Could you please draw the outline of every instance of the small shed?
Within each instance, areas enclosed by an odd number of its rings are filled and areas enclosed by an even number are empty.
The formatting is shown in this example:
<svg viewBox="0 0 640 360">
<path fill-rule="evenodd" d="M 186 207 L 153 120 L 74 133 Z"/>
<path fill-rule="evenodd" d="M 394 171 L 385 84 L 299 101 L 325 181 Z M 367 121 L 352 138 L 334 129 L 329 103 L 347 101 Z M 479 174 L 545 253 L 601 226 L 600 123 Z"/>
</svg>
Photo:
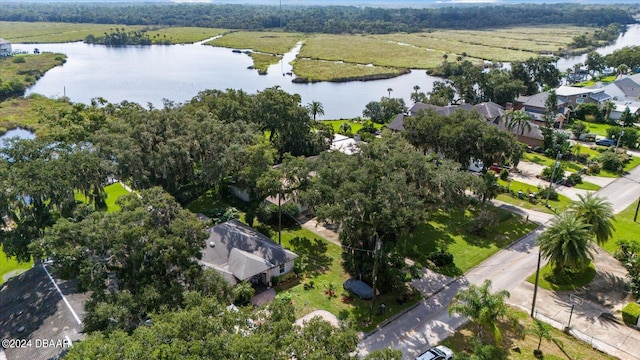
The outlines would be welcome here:
<svg viewBox="0 0 640 360">
<path fill-rule="evenodd" d="M 0 38 L 0 57 L 10 56 L 12 54 L 12 50 L 11 43 L 8 41 L 2 38 Z"/>
</svg>

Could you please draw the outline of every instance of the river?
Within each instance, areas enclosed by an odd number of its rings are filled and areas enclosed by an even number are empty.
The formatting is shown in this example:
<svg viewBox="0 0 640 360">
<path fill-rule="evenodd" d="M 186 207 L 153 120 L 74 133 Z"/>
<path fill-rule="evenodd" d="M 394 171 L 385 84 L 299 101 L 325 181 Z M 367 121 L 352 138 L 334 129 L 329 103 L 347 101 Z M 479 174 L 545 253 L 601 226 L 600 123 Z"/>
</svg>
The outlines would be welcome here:
<svg viewBox="0 0 640 360">
<path fill-rule="evenodd" d="M 258 75 L 256 70 L 247 69 L 253 63 L 247 54 L 232 53 L 231 49 L 207 46 L 201 44 L 110 47 L 76 43 L 39 44 L 13 44 L 14 49 L 32 52 L 37 47 L 42 51 L 59 52 L 67 55 L 68 62 L 49 71 L 26 93 L 38 93 L 50 97 L 67 96 L 73 102 L 89 103 L 92 98 L 102 97 L 115 104 L 124 100 L 161 107 L 164 99 L 179 103 L 188 101 L 200 91 L 207 89 L 241 89 L 251 94 L 272 86 L 279 86 L 287 92 L 300 94 L 303 105 L 317 100 L 323 104 L 325 115 L 319 119 L 353 118 L 362 115 L 362 111 L 367 103 L 388 95 L 387 89 L 392 89 L 391 96 L 403 98 L 407 105 L 411 104 L 410 95 L 417 84 L 423 92 L 431 91 L 434 82 L 441 79 L 426 75 L 425 70 L 414 70 L 408 74 L 391 79 L 363 82 L 294 84 L 291 76 L 281 75 L 292 70 L 288 63 L 295 58 L 297 48 L 286 54 L 282 62 L 270 67 L 267 75 Z M 603 54 L 634 44 L 640 44 L 640 24 L 631 26 L 614 44 L 597 50 Z M 558 60 L 558 68 L 563 71 L 574 64 L 585 61 L 584 55 Z"/>
</svg>

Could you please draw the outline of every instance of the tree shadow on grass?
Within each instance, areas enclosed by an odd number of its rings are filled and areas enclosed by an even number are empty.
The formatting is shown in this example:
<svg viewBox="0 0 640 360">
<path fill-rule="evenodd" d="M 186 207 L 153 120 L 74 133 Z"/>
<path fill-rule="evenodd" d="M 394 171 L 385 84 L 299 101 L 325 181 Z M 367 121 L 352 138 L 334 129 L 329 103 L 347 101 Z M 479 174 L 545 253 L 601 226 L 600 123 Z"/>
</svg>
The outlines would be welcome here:
<svg viewBox="0 0 640 360">
<path fill-rule="evenodd" d="M 323 273 L 328 270 L 332 262 L 332 258 L 326 255 L 327 249 L 327 243 L 315 238 L 313 240 L 306 237 L 296 237 L 290 240 L 290 243 L 295 253 L 301 257 L 297 260 L 304 264 L 303 270 L 303 274 L 308 277 L 314 277 Z"/>
</svg>

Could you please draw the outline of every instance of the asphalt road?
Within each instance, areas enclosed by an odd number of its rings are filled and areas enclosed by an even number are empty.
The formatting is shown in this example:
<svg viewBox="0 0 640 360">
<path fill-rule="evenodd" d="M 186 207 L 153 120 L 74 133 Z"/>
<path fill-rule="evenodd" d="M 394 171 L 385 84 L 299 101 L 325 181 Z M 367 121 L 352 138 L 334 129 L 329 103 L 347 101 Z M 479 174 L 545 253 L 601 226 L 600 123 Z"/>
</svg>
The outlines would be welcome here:
<svg viewBox="0 0 640 360">
<path fill-rule="evenodd" d="M 448 317 L 447 306 L 458 290 L 471 283 L 480 285 L 486 279 L 492 279 L 492 290 L 512 290 L 535 271 L 539 251 L 535 245 L 535 239 L 545 229 L 543 225 L 509 247 L 500 251 L 471 270 L 463 276 L 454 280 L 426 281 L 427 285 L 421 290 L 425 295 L 425 299 L 416 306 L 379 330 L 362 339 L 358 345 L 359 355 L 365 355 L 374 350 L 389 347 L 402 350 L 405 359 L 412 359 L 430 347 L 435 345 L 455 332 L 466 320 L 458 316 Z M 597 191 L 598 195 L 612 203 L 615 213 L 620 212 L 640 198 L 640 168 L 636 168 L 629 173 Z M 530 213 L 534 220 L 542 222 L 549 218 L 539 213 Z"/>
</svg>

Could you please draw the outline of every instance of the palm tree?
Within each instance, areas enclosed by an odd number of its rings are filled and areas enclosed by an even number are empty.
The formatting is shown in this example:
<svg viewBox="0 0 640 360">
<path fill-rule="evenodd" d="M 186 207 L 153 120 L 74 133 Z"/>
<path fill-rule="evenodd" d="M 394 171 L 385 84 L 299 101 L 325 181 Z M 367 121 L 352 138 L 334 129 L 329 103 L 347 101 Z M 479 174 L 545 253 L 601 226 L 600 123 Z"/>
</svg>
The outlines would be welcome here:
<svg viewBox="0 0 640 360">
<path fill-rule="evenodd" d="M 528 133 L 532 128 L 530 121 L 531 117 L 523 110 L 506 110 L 503 116 L 505 123 L 507 129 L 512 133 L 514 129 L 518 129 L 517 130 L 516 134 L 521 136 L 525 134 L 525 129 Z"/>
<path fill-rule="evenodd" d="M 321 102 L 315 101 L 310 102 L 312 103 L 307 104 L 306 109 L 310 116 L 312 116 L 313 120 L 316 120 L 317 115 L 323 115 L 325 114 L 323 106 Z"/>
<path fill-rule="evenodd" d="M 565 273 L 568 271 L 579 271 L 585 268 L 593 257 L 590 239 L 591 235 L 588 224 L 583 221 L 575 212 L 566 212 L 553 219 L 551 226 L 546 229 L 537 239 L 541 254 L 549 259 L 558 273 Z"/>
<path fill-rule="evenodd" d="M 629 69 L 629 68 L 626 64 L 622 64 L 617 67 L 617 73 L 621 75 L 624 75 L 628 73 Z"/>
<path fill-rule="evenodd" d="M 232 292 L 237 303 L 242 304 L 249 302 L 255 294 L 255 290 L 249 282 L 243 281 L 235 286 L 232 291 Z"/>
<path fill-rule="evenodd" d="M 551 332 L 552 328 L 550 325 L 543 322 L 537 319 L 533 319 L 534 323 L 532 327 L 528 329 L 527 332 L 539 338 L 539 341 L 536 352 L 540 353 L 540 349 L 542 340 L 545 339 L 550 341 L 555 340 Z"/>
<path fill-rule="evenodd" d="M 392 88 L 388 88 L 387 91 L 388 91 L 389 99 L 391 96 L 391 92 L 394 90 Z"/>
<path fill-rule="evenodd" d="M 571 208 L 581 220 L 590 226 L 590 232 L 595 238 L 598 244 L 602 245 L 603 244 L 612 237 L 615 227 L 612 222 L 615 221 L 612 204 L 596 196 L 592 193 L 588 193 L 585 195 L 578 195 L 579 199 L 578 201 L 574 201 Z"/>
<path fill-rule="evenodd" d="M 501 332 L 498 326 L 499 319 L 511 318 L 512 315 L 504 300 L 511 295 L 508 291 L 504 290 L 494 293 L 490 293 L 491 281 L 487 279 L 481 286 L 470 284 L 468 288 L 459 291 L 449 305 L 448 310 L 449 315 L 456 313 L 467 317 L 471 320 L 477 323 L 479 337 L 482 338 L 482 331 L 484 327 L 490 328 L 496 341 L 500 342 L 502 338 Z"/>
<path fill-rule="evenodd" d="M 609 122 L 611 112 L 616 108 L 615 103 L 609 100 L 607 100 L 602 106 L 602 110 L 606 111 L 605 112 L 605 121 Z"/>
</svg>

